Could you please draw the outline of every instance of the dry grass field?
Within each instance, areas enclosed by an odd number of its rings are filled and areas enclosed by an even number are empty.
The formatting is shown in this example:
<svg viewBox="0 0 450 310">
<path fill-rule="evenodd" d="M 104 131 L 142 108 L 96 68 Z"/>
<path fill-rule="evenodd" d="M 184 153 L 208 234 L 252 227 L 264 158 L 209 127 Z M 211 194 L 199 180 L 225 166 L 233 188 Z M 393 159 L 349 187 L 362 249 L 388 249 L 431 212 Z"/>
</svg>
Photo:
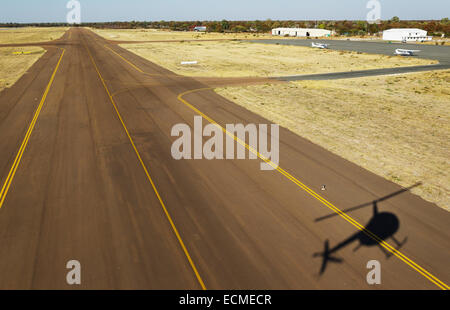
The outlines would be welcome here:
<svg viewBox="0 0 450 310">
<path fill-rule="evenodd" d="M 88 28 L 108 40 L 133 41 L 151 41 L 174 40 L 188 40 L 233 39 L 254 39 L 271 38 L 270 34 L 235 33 L 211 33 L 195 32 L 175 31 L 171 31 L 152 29 L 100 29 Z"/>
<path fill-rule="evenodd" d="M 252 111 L 341 156 L 377 174 L 403 186 L 409 186 L 419 181 L 423 182 L 423 186 L 413 189 L 414 193 L 450 211 L 450 115 L 449 111 L 450 99 L 450 70 L 413 74 L 328 81 L 313 81 L 291 82 L 285 84 L 222 88 L 215 90 L 220 94 Z"/>
<path fill-rule="evenodd" d="M 125 44 L 121 46 L 143 57 L 176 73 L 189 76 L 228 77 L 244 77 L 248 76 L 255 77 L 281 76 L 301 74 L 308 74 L 384 68 L 402 66 L 423 65 L 435 63 L 435 61 L 404 57 L 367 54 L 339 51 L 314 49 L 309 47 L 259 44 L 240 41 L 221 41 L 217 42 L 190 42 Z M 197 65 L 181 65 L 181 61 L 198 61 Z"/>
<path fill-rule="evenodd" d="M 58 39 L 70 28 L 60 27 L 24 27 L 22 28 L 4 28 L 0 29 L 0 44 L 26 43 L 30 43 L 50 41 Z"/>
<path fill-rule="evenodd" d="M 45 50 L 39 47 L 17 47 L 9 48 L 2 47 L 4 48 L 0 48 L 0 91 L 7 87 L 11 87 L 33 64 L 44 54 Z"/>
<path fill-rule="evenodd" d="M 7 87 L 11 87 L 37 60 L 44 54 L 45 50 L 38 47 L 16 47 L 10 48 L 2 47 L 0 50 L 0 91 Z M 22 28 L 4 28 L 0 29 L 0 44 L 31 43 L 55 40 L 61 37 L 69 28 L 61 27 L 52 27 L 48 28 L 42 27 L 26 27 Z"/>
</svg>

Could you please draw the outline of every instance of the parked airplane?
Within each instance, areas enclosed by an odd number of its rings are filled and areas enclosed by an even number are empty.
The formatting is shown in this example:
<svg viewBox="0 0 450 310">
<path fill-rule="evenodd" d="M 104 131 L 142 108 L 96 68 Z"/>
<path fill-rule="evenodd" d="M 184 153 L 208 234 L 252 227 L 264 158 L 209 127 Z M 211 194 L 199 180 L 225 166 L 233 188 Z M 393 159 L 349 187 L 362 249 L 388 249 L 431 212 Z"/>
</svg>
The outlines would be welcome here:
<svg viewBox="0 0 450 310">
<path fill-rule="evenodd" d="M 327 44 L 320 43 L 316 43 L 312 42 L 312 47 L 314 48 L 327 49 L 329 45 Z"/>
<path fill-rule="evenodd" d="M 417 53 L 421 51 L 419 50 L 412 50 L 400 49 L 396 49 L 395 52 L 396 55 L 405 56 L 414 56 L 414 53 Z"/>
</svg>

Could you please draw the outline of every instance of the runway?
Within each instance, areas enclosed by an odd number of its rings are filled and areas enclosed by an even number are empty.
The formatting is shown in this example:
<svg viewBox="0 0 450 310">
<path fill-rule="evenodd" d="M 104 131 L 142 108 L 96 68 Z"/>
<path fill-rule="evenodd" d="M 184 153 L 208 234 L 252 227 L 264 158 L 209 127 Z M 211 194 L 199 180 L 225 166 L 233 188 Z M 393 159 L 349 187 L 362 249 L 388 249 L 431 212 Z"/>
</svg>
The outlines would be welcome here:
<svg viewBox="0 0 450 310">
<path fill-rule="evenodd" d="M 14 86 L 0 93 L 0 289 L 448 289 L 450 281 L 450 217 L 448 212 L 280 127 L 280 167 L 273 171 L 260 171 L 261 160 L 174 160 L 171 154 L 172 143 L 171 128 L 177 124 L 194 125 L 194 116 L 202 114 L 204 125 L 211 121 L 223 129 L 226 124 L 270 124 L 270 122 L 216 94 L 212 88 L 217 85 L 244 83 L 267 83 L 265 79 L 196 79 L 177 75 L 144 59 L 85 29 L 72 28 L 58 41 L 42 44 L 48 51 Z M 71 286 L 66 283 L 66 262 L 77 259 L 81 264 L 81 286 Z M 373 287 L 366 282 L 367 262 L 377 260 L 381 263 L 382 283 Z M 383 222 L 365 227 L 375 217 L 374 208 L 399 222 L 394 234 L 388 233 L 391 223 Z M 344 211 L 358 206 L 352 213 Z"/>
</svg>

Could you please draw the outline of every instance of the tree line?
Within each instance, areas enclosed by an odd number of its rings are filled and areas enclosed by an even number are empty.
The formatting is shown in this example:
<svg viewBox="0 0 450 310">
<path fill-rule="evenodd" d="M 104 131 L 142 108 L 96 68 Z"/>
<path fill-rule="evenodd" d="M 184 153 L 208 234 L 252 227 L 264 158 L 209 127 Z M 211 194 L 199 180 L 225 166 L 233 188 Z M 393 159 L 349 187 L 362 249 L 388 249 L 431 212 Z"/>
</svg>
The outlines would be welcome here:
<svg viewBox="0 0 450 310">
<path fill-rule="evenodd" d="M 448 17 L 441 20 L 419 20 L 415 21 L 411 20 L 404 21 L 395 17 L 389 20 L 381 21 L 377 24 L 370 24 L 365 21 L 353 21 L 349 20 L 337 21 L 328 20 L 318 21 L 271 20 L 239 21 L 230 21 L 226 20 L 218 21 L 140 21 L 118 22 L 104 22 L 84 23 L 76 26 L 84 26 L 96 28 L 129 29 L 166 29 L 176 31 L 190 31 L 196 26 L 206 26 L 208 32 L 243 32 L 266 33 L 271 31 L 271 29 L 280 27 L 291 28 L 295 27 L 302 28 L 321 28 L 335 31 L 336 34 L 345 36 L 372 35 L 377 34 L 387 29 L 396 28 L 419 28 L 428 31 L 428 34 L 434 36 L 450 36 L 450 23 Z M 65 23 L 34 23 L 30 24 L 12 23 L 0 23 L 0 27 L 23 27 L 28 26 L 51 27 L 72 26 Z"/>
</svg>

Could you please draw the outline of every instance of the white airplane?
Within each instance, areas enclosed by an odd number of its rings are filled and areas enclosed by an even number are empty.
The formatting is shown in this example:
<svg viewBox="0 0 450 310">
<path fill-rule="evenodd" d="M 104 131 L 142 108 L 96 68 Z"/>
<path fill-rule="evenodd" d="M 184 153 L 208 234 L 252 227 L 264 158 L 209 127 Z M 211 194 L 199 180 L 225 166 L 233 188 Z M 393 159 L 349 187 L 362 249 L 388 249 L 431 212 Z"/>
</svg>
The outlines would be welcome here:
<svg viewBox="0 0 450 310">
<path fill-rule="evenodd" d="M 414 56 L 414 53 L 417 53 L 421 51 L 419 50 L 412 50 L 400 49 L 396 49 L 395 52 L 396 55 L 405 56 Z"/>
<path fill-rule="evenodd" d="M 316 43 L 312 42 L 312 47 L 314 48 L 327 49 L 329 45 L 330 44 Z"/>
</svg>

